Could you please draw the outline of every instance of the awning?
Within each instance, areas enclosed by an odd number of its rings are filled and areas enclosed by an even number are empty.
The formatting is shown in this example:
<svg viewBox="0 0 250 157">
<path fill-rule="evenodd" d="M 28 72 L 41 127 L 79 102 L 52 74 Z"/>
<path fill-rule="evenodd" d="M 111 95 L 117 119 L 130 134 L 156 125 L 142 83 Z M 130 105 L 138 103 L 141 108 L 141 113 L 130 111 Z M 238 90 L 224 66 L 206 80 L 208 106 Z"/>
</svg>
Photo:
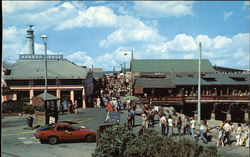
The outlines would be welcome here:
<svg viewBox="0 0 250 157">
<path fill-rule="evenodd" d="M 168 78 L 137 78 L 135 82 L 134 88 L 135 87 L 151 88 L 175 88 L 175 86 L 173 82 Z"/>
<path fill-rule="evenodd" d="M 47 93 L 47 99 L 46 98 L 45 93 L 43 93 L 39 95 L 36 97 L 40 97 L 44 99 L 43 100 L 58 100 L 61 99 L 49 93 Z"/>
</svg>

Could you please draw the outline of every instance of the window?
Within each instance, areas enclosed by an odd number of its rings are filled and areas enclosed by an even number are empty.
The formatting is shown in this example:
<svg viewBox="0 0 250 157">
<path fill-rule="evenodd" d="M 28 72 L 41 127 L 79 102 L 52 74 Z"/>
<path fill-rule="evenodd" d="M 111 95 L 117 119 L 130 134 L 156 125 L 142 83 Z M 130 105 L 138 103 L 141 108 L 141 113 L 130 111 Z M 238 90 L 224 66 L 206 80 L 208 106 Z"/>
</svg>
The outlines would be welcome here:
<svg viewBox="0 0 250 157">
<path fill-rule="evenodd" d="M 216 79 L 214 78 L 203 78 L 203 80 L 208 81 L 216 81 Z"/>
<path fill-rule="evenodd" d="M 229 77 L 232 79 L 236 81 L 246 81 L 246 78 L 244 77 Z"/>
<path fill-rule="evenodd" d="M 57 131 L 75 131 L 75 129 L 69 126 L 59 126 L 58 128 L 57 126 Z"/>
<path fill-rule="evenodd" d="M 45 80 L 43 79 L 39 80 L 34 80 L 34 85 L 43 85 L 44 87 L 45 83 Z M 48 79 L 47 81 L 47 85 L 56 85 L 56 80 L 54 79 Z"/>
<path fill-rule="evenodd" d="M 60 84 L 63 85 L 83 85 L 83 80 L 79 79 L 62 79 L 64 80 L 60 80 Z"/>
<path fill-rule="evenodd" d="M 27 80 L 8 80 L 7 83 L 8 86 L 28 86 L 29 85 L 29 81 Z"/>
</svg>

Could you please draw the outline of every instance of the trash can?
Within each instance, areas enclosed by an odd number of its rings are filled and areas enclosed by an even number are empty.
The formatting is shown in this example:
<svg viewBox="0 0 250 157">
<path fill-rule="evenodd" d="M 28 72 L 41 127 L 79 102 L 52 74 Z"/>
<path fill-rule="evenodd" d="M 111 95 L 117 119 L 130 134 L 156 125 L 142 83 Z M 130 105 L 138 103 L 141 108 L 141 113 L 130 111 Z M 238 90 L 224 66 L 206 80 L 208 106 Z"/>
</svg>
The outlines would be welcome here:
<svg viewBox="0 0 250 157">
<path fill-rule="evenodd" d="M 32 127 L 33 123 L 33 117 L 29 116 L 27 119 L 28 127 Z"/>
</svg>

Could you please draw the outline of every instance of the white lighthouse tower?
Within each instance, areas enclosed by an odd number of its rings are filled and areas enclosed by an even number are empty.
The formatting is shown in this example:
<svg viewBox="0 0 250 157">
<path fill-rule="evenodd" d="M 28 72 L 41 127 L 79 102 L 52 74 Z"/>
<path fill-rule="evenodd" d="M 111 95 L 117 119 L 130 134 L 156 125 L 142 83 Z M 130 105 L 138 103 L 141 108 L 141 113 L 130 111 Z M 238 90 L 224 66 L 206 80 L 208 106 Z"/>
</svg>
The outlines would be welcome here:
<svg viewBox="0 0 250 157">
<path fill-rule="evenodd" d="M 27 37 L 26 35 L 27 40 L 28 52 L 28 54 L 33 55 L 35 54 L 34 49 L 34 32 L 33 34 L 34 30 L 33 32 L 32 27 L 33 25 L 28 26 L 30 27 L 27 31 Z"/>
</svg>

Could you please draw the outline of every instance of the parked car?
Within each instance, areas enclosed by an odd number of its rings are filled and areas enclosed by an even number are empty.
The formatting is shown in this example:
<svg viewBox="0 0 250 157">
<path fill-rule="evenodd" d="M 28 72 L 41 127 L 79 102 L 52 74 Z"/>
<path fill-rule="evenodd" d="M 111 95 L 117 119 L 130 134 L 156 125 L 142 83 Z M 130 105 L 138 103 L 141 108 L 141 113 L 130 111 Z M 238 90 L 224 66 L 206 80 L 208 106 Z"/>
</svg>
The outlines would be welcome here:
<svg viewBox="0 0 250 157">
<path fill-rule="evenodd" d="M 40 127 L 36 129 L 36 133 L 33 135 L 38 139 L 39 139 L 41 143 L 45 143 L 47 142 L 50 144 L 55 144 L 59 142 L 68 141 L 80 141 L 95 142 L 96 140 L 96 132 L 86 128 L 80 128 L 72 126 L 70 123 L 56 123 L 41 127 Z"/>
</svg>

